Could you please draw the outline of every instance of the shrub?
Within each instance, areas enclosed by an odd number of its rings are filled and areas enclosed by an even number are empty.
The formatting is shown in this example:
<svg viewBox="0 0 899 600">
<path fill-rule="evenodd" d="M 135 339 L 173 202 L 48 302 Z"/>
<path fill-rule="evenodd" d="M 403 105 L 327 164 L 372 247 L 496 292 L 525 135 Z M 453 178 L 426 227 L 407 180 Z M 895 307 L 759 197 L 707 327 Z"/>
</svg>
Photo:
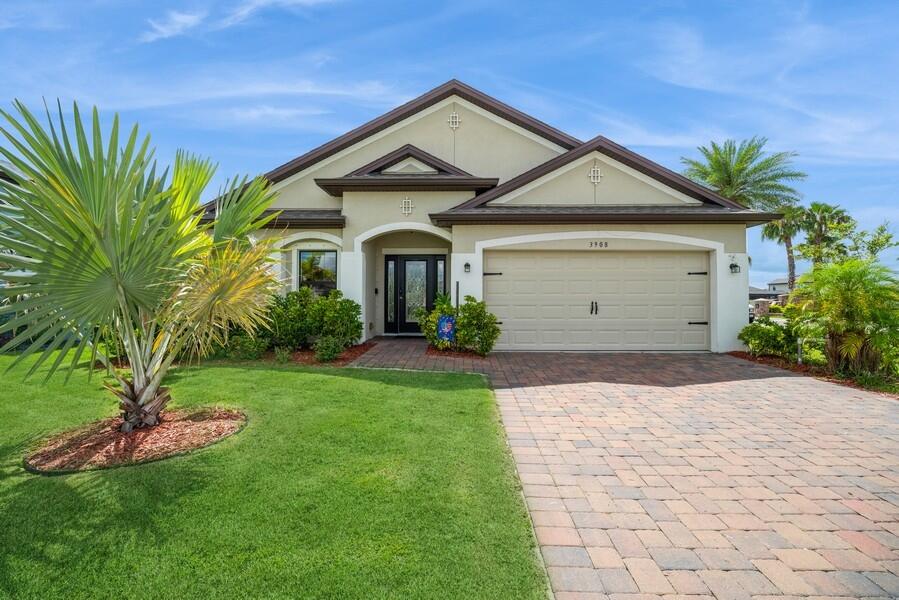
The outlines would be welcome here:
<svg viewBox="0 0 899 600">
<path fill-rule="evenodd" d="M 318 338 L 313 347 L 315 352 L 315 359 L 321 362 L 329 362 L 338 358 L 348 345 L 344 340 L 333 336 L 323 336 Z"/>
<path fill-rule="evenodd" d="M 776 304 L 773 304 L 769 306 L 769 314 L 782 314 L 784 309 L 781 306 Z"/>
<path fill-rule="evenodd" d="M 269 339 L 264 337 L 257 337 L 249 335 L 245 333 L 238 333 L 233 335 L 229 338 L 226 346 L 227 356 L 232 359 L 243 360 L 257 360 L 262 357 L 264 353 L 269 347 Z"/>
<path fill-rule="evenodd" d="M 899 278 L 887 267 L 870 260 L 851 259 L 844 262 L 820 265 L 801 277 L 794 296 L 802 300 L 802 312 L 799 318 L 803 326 L 823 332 L 826 338 L 824 349 L 829 371 L 851 374 L 890 372 L 899 341 Z"/>
<path fill-rule="evenodd" d="M 756 356 L 789 356 L 791 352 L 787 345 L 787 327 L 766 317 L 760 317 L 752 323 L 743 328 L 737 337 L 748 347 L 750 353 Z"/>
<path fill-rule="evenodd" d="M 446 350 L 452 348 L 452 343 L 446 340 L 439 339 L 437 331 L 438 327 L 438 321 L 440 316 L 456 316 L 456 309 L 452 304 L 450 296 L 446 294 L 440 294 L 436 296 L 434 308 L 431 312 L 424 308 L 417 309 L 416 317 L 423 334 L 431 346 L 442 350 Z"/>
<path fill-rule="evenodd" d="M 493 348 L 501 333 L 496 316 L 488 311 L 485 302 L 476 300 L 473 296 L 465 296 L 465 302 L 459 309 L 456 324 L 456 341 L 459 346 L 483 356 L 487 355 Z"/>
<path fill-rule="evenodd" d="M 289 292 L 283 296 L 274 296 L 270 306 L 270 328 L 274 345 L 293 350 L 309 346 L 311 337 L 315 334 L 315 327 L 310 318 L 310 307 L 317 300 L 311 288 L 303 287 L 296 291 Z"/>
<path fill-rule="evenodd" d="M 274 347 L 274 353 L 276 362 L 280 364 L 285 364 L 289 362 L 291 358 L 291 349 L 281 346 Z"/>
<path fill-rule="evenodd" d="M 345 348 L 356 343 L 361 338 L 363 331 L 363 325 L 361 319 L 361 306 L 357 303 L 344 297 L 340 290 L 333 290 L 329 295 L 316 298 L 310 308 L 310 318 L 315 336 L 322 338 L 335 338 Z"/>
<path fill-rule="evenodd" d="M 433 310 L 420 309 L 416 315 L 423 334 L 430 344 L 439 349 L 449 349 L 474 352 L 483 356 L 492 350 L 501 332 L 495 316 L 487 310 L 485 302 L 476 300 L 473 296 L 465 296 L 465 302 L 457 309 L 453 306 L 448 295 L 438 295 Z M 456 318 L 456 328 L 454 342 L 439 339 L 437 333 L 438 321 L 441 316 L 451 316 Z"/>
</svg>

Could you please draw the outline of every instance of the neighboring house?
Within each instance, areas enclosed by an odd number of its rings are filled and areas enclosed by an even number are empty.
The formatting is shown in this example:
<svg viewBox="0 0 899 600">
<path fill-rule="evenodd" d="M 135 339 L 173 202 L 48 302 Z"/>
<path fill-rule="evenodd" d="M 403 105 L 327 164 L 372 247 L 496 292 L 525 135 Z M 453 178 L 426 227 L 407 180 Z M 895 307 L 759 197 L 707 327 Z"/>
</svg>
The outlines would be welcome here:
<svg viewBox="0 0 899 600">
<path fill-rule="evenodd" d="M 749 285 L 749 300 L 760 299 L 774 299 L 778 296 L 778 292 L 774 292 L 769 290 L 765 288 L 760 288 Z"/>
<path fill-rule="evenodd" d="M 767 284 L 768 291 L 772 292 L 781 293 L 789 293 L 788 278 L 780 278 L 769 282 Z"/>
<path fill-rule="evenodd" d="M 748 323 L 746 229 L 778 216 L 749 210 L 601 136 L 585 143 L 459 82 L 453 80 L 267 173 L 279 195 L 274 207 L 283 212 L 263 235 L 279 235 L 277 259 L 287 290 L 306 284 L 321 292 L 337 287 L 362 305 L 365 337 L 418 332 L 415 309 L 433 304 L 436 293 L 450 293 L 455 303 L 467 295 L 486 300 L 489 309 L 498 315 L 503 332 L 497 349 L 526 350 L 732 350 L 740 347 L 736 334 Z"/>
</svg>

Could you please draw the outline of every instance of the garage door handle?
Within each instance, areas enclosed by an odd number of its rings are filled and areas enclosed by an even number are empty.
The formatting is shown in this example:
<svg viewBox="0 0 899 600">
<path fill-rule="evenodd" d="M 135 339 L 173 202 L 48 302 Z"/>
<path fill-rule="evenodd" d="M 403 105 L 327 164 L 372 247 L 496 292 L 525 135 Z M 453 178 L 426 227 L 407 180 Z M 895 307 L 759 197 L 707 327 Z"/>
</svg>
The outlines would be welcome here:
<svg viewBox="0 0 899 600">
<path fill-rule="evenodd" d="M 706 321 L 689 321 L 688 324 L 691 325 L 708 325 L 708 322 Z"/>
</svg>

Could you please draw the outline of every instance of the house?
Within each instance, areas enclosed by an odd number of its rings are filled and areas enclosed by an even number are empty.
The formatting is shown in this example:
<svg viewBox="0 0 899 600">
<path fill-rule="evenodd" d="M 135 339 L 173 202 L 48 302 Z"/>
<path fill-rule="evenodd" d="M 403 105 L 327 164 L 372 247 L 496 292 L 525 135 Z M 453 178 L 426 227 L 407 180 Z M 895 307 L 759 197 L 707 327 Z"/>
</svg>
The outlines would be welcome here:
<svg viewBox="0 0 899 600">
<path fill-rule="evenodd" d="M 774 292 L 782 294 L 790 292 L 787 278 L 780 278 L 774 280 L 767 283 L 767 288 L 769 292 Z"/>
<path fill-rule="evenodd" d="M 779 293 L 770 290 L 766 288 L 761 288 L 749 285 L 749 297 L 750 301 L 757 299 L 775 299 Z"/>
<path fill-rule="evenodd" d="M 281 213 L 261 235 L 279 235 L 276 260 L 287 290 L 307 285 L 321 293 L 336 288 L 361 304 L 366 336 L 418 333 L 416 309 L 433 304 L 436 294 L 447 293 L 456 302 L 468 295 L 484 300 L 499 319 L 503 333 L 496 348 L 511 350 L 732 350 L 740 347 L 736 334 L 748 323 L 746 228 L 775 219 L 776 215 L 749 210 L 601 136 L 584 142 L 454 79 L 397 108 L 270 171 L 266 176 L 280 195 L 273 206 Z"/>
</svg>

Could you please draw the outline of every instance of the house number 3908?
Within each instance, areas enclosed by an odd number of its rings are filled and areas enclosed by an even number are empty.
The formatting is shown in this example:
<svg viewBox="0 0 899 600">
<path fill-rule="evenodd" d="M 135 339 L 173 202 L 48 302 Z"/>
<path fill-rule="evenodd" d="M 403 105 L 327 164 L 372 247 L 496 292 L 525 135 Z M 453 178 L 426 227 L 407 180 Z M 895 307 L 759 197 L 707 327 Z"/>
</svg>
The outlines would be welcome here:
<svg viewBox="0 0 899 600">
<path fill-rule="evenodd" d="M 608 248 L 609 244 L 607 241 L 589 241 L 588 243 L 588 247 L 591 248 Z"/>
</svg>

